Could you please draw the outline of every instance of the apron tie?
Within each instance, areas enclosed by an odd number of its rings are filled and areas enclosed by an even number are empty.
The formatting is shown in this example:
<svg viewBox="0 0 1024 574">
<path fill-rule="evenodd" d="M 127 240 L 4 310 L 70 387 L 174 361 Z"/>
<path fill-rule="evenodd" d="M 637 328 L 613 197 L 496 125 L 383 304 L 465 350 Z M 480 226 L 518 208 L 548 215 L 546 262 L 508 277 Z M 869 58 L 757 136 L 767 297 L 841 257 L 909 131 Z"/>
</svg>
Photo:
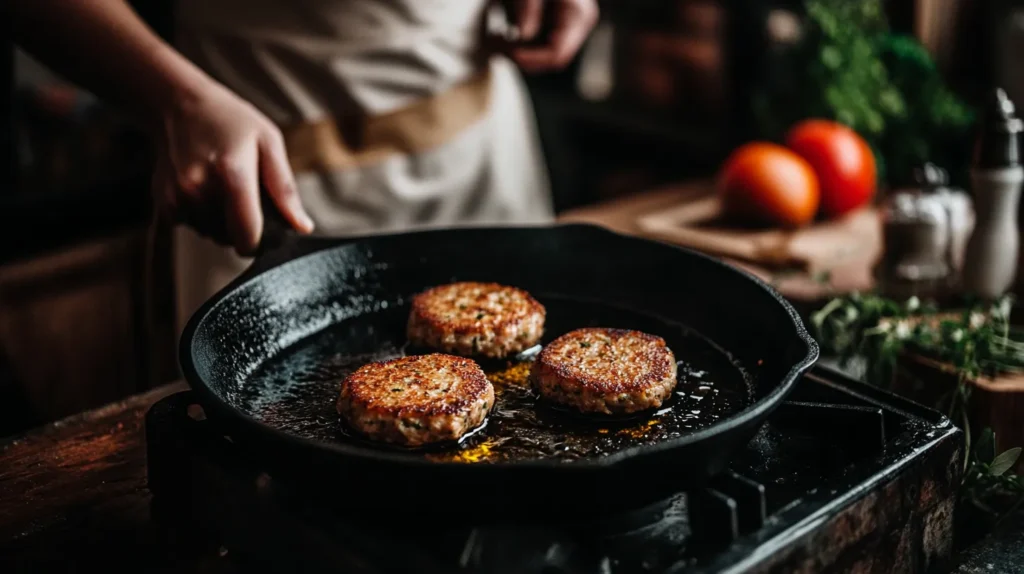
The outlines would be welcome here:
<svg viewBox="0 0 1024 574">
<path fill-rule="evenodd" d="M 491 72 L 488 66 L 483 71 L 449 89 L 393 112 L 361 119 L 351 127 L 359 133 L 350 134 L 347 142 L 337 120 L 332 117 L 285 126 L 282 130 L 290 163 L 295 173 L 332 171 L 354 168 L 378 163 L 393 156 L 412 155 L 443 146 L 486 115 L 491 96 Z M 346 132 L 351 124 L 346 123 Z"/>
</svg>

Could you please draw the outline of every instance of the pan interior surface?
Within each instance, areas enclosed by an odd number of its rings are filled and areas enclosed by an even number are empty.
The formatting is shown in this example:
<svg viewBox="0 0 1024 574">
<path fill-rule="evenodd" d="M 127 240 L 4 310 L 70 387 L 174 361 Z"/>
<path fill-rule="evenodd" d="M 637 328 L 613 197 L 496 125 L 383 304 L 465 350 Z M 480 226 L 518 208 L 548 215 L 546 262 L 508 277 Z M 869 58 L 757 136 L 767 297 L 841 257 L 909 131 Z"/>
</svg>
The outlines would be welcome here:
<svg viewBox="0 0 1024 574">
<path fill-rule="evenodd" d="M 479 361 L 495 386 L 496 404 L 485 425 L 457 444 L 440 445 L 407 452 L 430 460 L 460 462 L 509 462 L 538 459 L 570 460 L 603 456 L 630 447 L 654 443 L 688 434 L 742 410 L 752 402 L 752 389 L 748 376 L 728 354 L 691 329 L 656 317 L 606 304 L 534 293 L 547 309 L 547 326 L 543 343 L 579 327 L 609 327 L 641 330 L 663 337 L 679 363 L 678 384 L 670 399 L 659 408 L 623 418 L 588 417 L 543 403 L 530 388 L 527 378 L 531 364 L 527 360 Z M 405 335 L 408 306 L 395 305 L 347 319 L 274 355 L 246 378 L 236 399 L 238 408 L 263 423 L 296 436 L 322 441 L 355 443 L 369 448 L 397 449 L 367 441 L 346 427 L 334 408 L 343 378 L 368 362 L 431 351 L 407 347 Z"/>
<path fill-rule="evenodd" d="M 495 414 L 480 435 L 468 439 L 457 460 L 495 462 L 489 464 L 414 464 L 443 476 L 453 468 L 517 468 L 517 479 L 563 466 L 594 469 L 625 461 L 639 468 L 652 464 L 675 487 L 723 468 L 730 451 L 750 438 L 770 411 L 782 401 L 801 375 L 817 359 L 817 348 L 792 306 L 764 283 L 705 255 L 588 226 L 569 226 L 435 230 L 344 240 L 303 240 L 259 260 L 234 283 L 201 307 L 183 331 L 178 355 L 185 377 L 210 415 L 235 440 L 297 468 L 345 473 L 357 464 L 360 475 L 379 480 L 404 461 L 419 463 L 455 456 L 452 451 L 395 452 L 345 433 L 334 407 L 342 377 L 361 364 L 415 350 L 403 348 L 409 299 L 426 288 L 455 281 L 492 281 L 526 289 L 549 308 L 545 342 L 569 330 L 587 326 L 634 328 L 662 336 L 683 364 L 682 377 L 669 413 L 682 416 L 675 440 L 662 424 L 636 419 L 620 426 L 584 424 L 567 413 L 536 408 L 532 397 L 522 397 L 528 413 L 557 427 L 558 440 L 512 456 L 510 441 L 490 444 L 517 431 Z M 581 426 L 604 439 L 600 446 L 575 448 L 564 439 Z M 697 398 L 703 386 L 719 390 L 720 399 Z M 522 380 L 524 367 L 504 374 L 514 382 Z M 503 365 L 483 364 L 497 381 Z"/>
</svg>

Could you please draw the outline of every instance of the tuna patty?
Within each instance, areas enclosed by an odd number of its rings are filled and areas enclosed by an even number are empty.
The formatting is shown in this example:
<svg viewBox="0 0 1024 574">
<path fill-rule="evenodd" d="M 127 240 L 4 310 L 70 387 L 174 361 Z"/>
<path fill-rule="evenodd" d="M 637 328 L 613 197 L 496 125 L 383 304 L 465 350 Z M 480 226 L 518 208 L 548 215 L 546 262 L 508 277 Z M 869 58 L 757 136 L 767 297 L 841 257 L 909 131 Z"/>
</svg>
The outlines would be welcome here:
<svg viewBox="0 0 1024 574">
<path fill-rule="evenodd" d="M 676 386 L 677 366 L 675 357 L 662 338 L 638 331 L 602 328 L 585 328 L 570 332 L 554 340 L 543 349 L 533 366 L 531 376 L 533 386 L 544 399 L 588 413 L 599 413 L 617 415 L 633 413 L 661 406 Z"/>
<path fill-rule="evenodd" d="M 419 446 L 438 442 L 455 441 L 481 425 L 494 405 L 494 390 L 480 366 L 470 359 L 441 354 L 430 354 L 404 357 L 365 365 L 354 372 L 343 381 L 336 409 L 352 428 L 373 440 L 408 446 Z"/>
<path fill-rule="evenodd" d="M 543 334 L 546 312 L 543 306 L 524 290 L 494 283 L 460 282 L 432 288 L 414 297 L 407 329 L 408 340 L 416 345 L 463 356 L 476 356 L 490 358 L 506 358 L 538 344 Z"/>
</svg>

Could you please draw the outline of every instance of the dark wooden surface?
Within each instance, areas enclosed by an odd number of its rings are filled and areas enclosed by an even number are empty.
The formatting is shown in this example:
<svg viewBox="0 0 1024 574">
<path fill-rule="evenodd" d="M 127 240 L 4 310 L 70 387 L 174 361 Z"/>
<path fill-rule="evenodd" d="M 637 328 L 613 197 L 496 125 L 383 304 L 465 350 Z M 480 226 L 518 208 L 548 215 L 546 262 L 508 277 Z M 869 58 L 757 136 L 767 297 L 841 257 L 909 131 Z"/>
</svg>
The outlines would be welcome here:
<svg viewBox="0 0 1024 574">
<path fill-rule="evenodd" d="M 106 572 L 229 572 L 228 563 L 214 552 L 198 555 L 185 551 L 149 520 L 149 494 L 146 487 L 144 416 L 149 406 L 162 397 L 186 387 L 180 383 L 162 387 L 117 403 L 34 430 L 0 445 L 0 572 L 77 572 L 100 567 Z"/>
</svg>

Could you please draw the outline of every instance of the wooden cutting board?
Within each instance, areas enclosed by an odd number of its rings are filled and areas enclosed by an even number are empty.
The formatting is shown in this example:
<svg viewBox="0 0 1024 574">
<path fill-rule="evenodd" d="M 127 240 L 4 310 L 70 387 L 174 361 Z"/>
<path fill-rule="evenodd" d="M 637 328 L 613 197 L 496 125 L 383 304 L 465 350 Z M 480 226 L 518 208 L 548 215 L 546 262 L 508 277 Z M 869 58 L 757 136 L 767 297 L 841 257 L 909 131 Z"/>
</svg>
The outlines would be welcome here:
<svg viewBox="0 0 1024 574">
<path fill-rule="evenodd" d="M 703 251 L 771 268 L 793 269 L 814 274 L 834 269 L 849 261 L 857 261 L 878 253 L 881 241 L 880 220 L 873 209 L 863 209 L 837 220 L 820 222 L 798 230 L 787 230 L 771 228 L 753 229 L 736 227 L 725 219 L 721 202 L 708 183 L 675 187 L 676 203 L 641 215 L 636 220 L 637 229 L 647 235 Z"/>
<path fill-rule="evenodd" d="M 565 213 L 559 219 L 601 225 L 617 231 L 665 241 L 715 255 L 772 283 L 787 296 L 803 300 L 823 299 L 839 292 L 870 289 L 873 284 L 872 269 L 882 250 L 881 222 L 875 209 L 863 209 L 838 220 L 817 223 L 799 230 L 739 228 L 726 222 L 710 181 L 694 181 L 663 187 Z"/>
<path fill-rule="evenodd" d="M 1007 449 L 1024 445 L 1024 373 L 1006 373 L 995 378 L 983 377 L 967 381 L 972 387 L 969 405 L 969 417 L 976 432 L 987 427 L 994 431 L 997 454 Z M 925 405 L 936 405 L 941 409 L 945 409 L 948 394 L 955 390 L 958 383 L 958 372 L 950 365 L 919 355 L 906 353 L 899 358 L 892 388 L 894 392 Z M 1017 473 L 1024 472 L 1024 457 L 1015 465 Z"/>
</svg>

